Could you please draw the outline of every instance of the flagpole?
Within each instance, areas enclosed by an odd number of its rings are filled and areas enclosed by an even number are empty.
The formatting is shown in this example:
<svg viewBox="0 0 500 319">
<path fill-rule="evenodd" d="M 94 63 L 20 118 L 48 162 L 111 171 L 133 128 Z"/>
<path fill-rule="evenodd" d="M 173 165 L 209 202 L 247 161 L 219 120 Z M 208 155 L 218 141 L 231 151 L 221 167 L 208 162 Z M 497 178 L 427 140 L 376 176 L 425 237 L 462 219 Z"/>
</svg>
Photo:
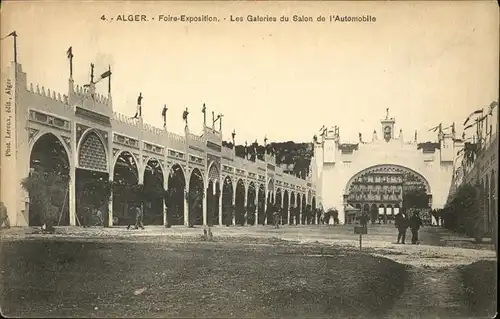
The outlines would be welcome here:
<svg viewBox="0 0 500 319">
<path fill-rule="evenodd" d="M 13 36 L 14 40 L 13 38 L 14 52 L 14 62 L 17 66 L 17 41 L 16 37 L 17 39 L 17 35 L 14 30 Z"/>
<path fill-rule="evenodd" d="M 110 96 L 111 92 L 111 77 L 112 75 L 110 65 L 108 65 L 109 76 L 108 81 L 108 93 Z"/>
</svg>

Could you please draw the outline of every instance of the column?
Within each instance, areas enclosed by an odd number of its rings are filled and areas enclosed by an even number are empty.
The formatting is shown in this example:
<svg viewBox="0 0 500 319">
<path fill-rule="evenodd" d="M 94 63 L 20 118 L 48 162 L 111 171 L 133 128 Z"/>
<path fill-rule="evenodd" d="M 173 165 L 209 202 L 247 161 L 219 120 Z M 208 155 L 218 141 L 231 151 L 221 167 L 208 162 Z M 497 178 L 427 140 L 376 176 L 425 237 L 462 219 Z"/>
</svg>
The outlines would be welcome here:
<svg viewBox="0 0 500 319">
<path fill-rule="evenodd" d="M 108 203 L 108 226 L 111 227 L 113 226 L 113 187 L 111 187 L 110 195 Z M 113 175 L 111 174 L 109 174 L 109 181 L 112 186 L 113 183 Z"/>
<path fill-rule="evenodd" d="M 259 204 L 259 200 L 258 191 L 256 191 L 255 202 L 255 221 L 254 225 L 257 226 L 258 224 L 258 220 Z"/>
<path fill-rule="evenodd" d="M 267 214 L 267 207 L 268 201 L 267 203 L 268 199 L 267 192 L 265 192 L 264 205 L 264 225 L 268 225 Z"/>
<path fill-rule="evenodd" d="M 76 225 L 76 170 L 75 166 L 70 164 L 70 171 L 69 190 L 68 188 L 69 196 L 69 223 L 72 227 Z"/>
<path fill-rule="evenodd" d="M 244 206 L 243 204 L 244 211 L 244 226 L 247 226 L 248 222 L 247 224 L 247 217 L 248 213 L 247 208 L 247 193 L 248 189 L 247 191 L 248 186 L 246 186 L 245 188 L 244 201 Z"/>
<path fill-rule="evenodd" d="M 299 206 L 298 204 L 299 217 L 297 218 L 299 218 L 299 222 L 296 224 L 301 225 L 302 225 L 302 213 L 303 215 L 302 208 L 302 200 Z"/>
<path fill-rule="evenodd" d="M 189 195 L 189 190 L 187 186 L 185 187 L 184 200 L 184 224 L 185 226 L 189 226 L 189 198 L 188 193 Z"/>
<path fill-rule="evenodd" d="M 232 225 L 234 226 L 236 225 L 235 216 L 235 201 L 236 193 L 236 189 L 237 188 L 233 187 L 232 200 L 232 207 L 231 211 L 232 215 Z"/>
<path fill-rule="evenodd" d="M 218 212 L 219 210 L 218 219 L 219 224 L 221 227 L 223 223 L 222 216 L 223 207 L 222 204 L 222 183 L 219 183 L 219 189 L 218 206 Z"/>
<path fill-rule="evenodd" d="M 170 225 L 168 225 L 167 212 L 168 214 L 167 200 L 171 200 L 169 198 L 165 199 L 166 194 L 168 194 L 168 177 L 166 178 L 164 178 L 164 194 L 162 199 L 163 205 L 163 225 L 166 227 Z"/>
<path fill-rule="evenodd" d="M 208 193 L 208 188 L 204 187 L 202 203 L 203 203 L 202 208 L 202 212 L 203 226 L 207 226 L 207 208 L 209 200 L 207 199 L 209 198 Z"/>
</svg>

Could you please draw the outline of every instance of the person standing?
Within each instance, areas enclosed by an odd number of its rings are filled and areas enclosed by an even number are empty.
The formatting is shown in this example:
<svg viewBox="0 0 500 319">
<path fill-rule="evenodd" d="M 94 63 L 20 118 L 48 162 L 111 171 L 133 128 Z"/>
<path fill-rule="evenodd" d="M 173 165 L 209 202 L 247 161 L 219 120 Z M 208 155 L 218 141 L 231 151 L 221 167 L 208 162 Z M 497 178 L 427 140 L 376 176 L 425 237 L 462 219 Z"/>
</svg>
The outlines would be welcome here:
<svg viewBox="0 0 500 319">
<path fill-rule="evenodd" d="M 400 212 L 396 215 L 395 220 L 395 227 L 397 227 L 398 231 L 397 244 L 401 243 L 405 245 L 406 233 L 406 232 L 408 228 L 408 219 L 405 213 Z"/>
<path fill-rule="evenodd" d="M 5 224 L 5 228 L 9 229 L 10 227 L 10 223 L 7 211 L 7 209 L 3 202 L 0 202 L 0 227 L 4 224 Z"/>
<path fill-rule="evenodd" d="M 417 211 L 414 211 L 411 217 L 410 216 L 409 224 L 412 234 L 412 238 L 411 240 L 412 244 L 417 244 L 419 243 L 418 238 L 418 233 L 419 229 L 422 225 L 423 228 L 423 223 Z"/>
<path fill-rule="evenodd" d="M 135 212 L 135 224 L 134 228 L 137 229 L 139 228 L 144 229 L 143 220 L 143 213 L 141 208 L 139 207 L 141 206 L 136 206 L 134 210 Z M 127 227 L 127 229 L 130 229 L 131 225 L 130 223 Z"/>
</svg>

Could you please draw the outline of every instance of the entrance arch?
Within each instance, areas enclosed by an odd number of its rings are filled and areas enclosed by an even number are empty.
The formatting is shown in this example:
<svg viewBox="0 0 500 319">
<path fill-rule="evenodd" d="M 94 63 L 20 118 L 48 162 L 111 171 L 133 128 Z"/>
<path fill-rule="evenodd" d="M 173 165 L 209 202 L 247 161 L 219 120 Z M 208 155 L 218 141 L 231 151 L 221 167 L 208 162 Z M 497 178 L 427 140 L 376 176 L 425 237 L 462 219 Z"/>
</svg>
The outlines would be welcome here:
<svg viewBox="0 0 500 319">
<path fill-rule="evenodd" d="M 77 224 L 82 225 L 88 225 L 95 224 L 96 220 L 93 220 L 93 211 L 98 208 L 103 214 L 104 223 L 109 222 L 108 213 L 111 193 L 114 193 L 113 184 L 109 181 L 108 158 L 107 147 L 100 135 L 94 129 L 88 129 L 82 136 L 77 148 L 78 154 L 77 158 L 78 160 L 75 172 L 76 204 L 76 210 Z M 113 205 L 113 213 L 115 210 L 115 205 Z M 113 198 L 113 203 L 117 201 Z"/>
<path fill-rule="evenodd" d="M 118 156 L 114 165 L 113 172 L 113 212 L 114 224 L 119 225 L 123 225 L 134 224 L 135 214 L 131 208 L 142 203 L 141 197 L 142 190 L 139 184 L 138 166 L 135 158 L 129 151 L 122 151 Z"/>
<path fill-rule="evenodd" d="M 243 180 L 239 179 L 236 186 L 235 203 L 235 224 L 238 225 L 244 226 L 245 222 L 245 185 Z"/>
<path fill-rule="evenodd" d="M 400 165 L 390 164 L 383 164 L 369 167 L 353 175 L 348 181 L 344 190 L 344 205 L 350 204 L 363 210 L 369 212 L 373 220 L 375 216 L 375 207 L 379 206 L 378 217 L 379 221 L 387 222 L 394 219 L 393 211 L 393 207 L 397 207 L 405 209 L 413 207 L 422 208 L 428 208 L 431 196 L 431 188 L 429 182 L 419 173 L 409 168 Z"/>
<path fill-rule="evenodd" d="M 228 176 L 226 176 L 223 181 L 222 194 L 222 220 L 223 224 L 227 226 L 231 225 L 234 212 L 233 201 L 233 192 L 234 194 L 232 179 Z"/>
<path fill-rule="evenodd" d="M 256 207 L 255 203 L 257 194 L 256 188 L 254 182 L 250 182 L 248 187 L 247 194 L 247 202 L 246 209 L 247 215 L 246 213 L 247 223 L 248 225 L 252 225 L 256 224 L 256 223 L 255 217 Z"/>
<path fill-rule="evenodd" d="M 294 225 L 297 223 L 296 216 L 296 199 L 295 194 L 292 190 L 290 198 L 290 219 L 289 223 L 290 225 Z"/>
<path fill-rule="evenodd" d="M 189 185 L 188 201 L 189 205 L 189 226 L 199 225 L 203 225 L 203 199 L 205 195 L 204 192 L 204 183 L 203 176 L 199 169 L 196 168 L 192 170 Z"/>
<path fill-rule="evenodd" d="M 45 212 L 51 215 L 55 221 L 55 225 L 65 226 L 69 225 L 69 173 L 70 169 L 69 164 L 69 155 L 67 150 L 60 138 L 51 133 L 45 133 L 38 138 L 34 143 L 31 149 L 30 156 L 30 179 L 32 182 L 33 191 L 28 193 L 30 200 L 28 220 L 30 226 L 41 226 L 44 222 L 41 212 L 47 209 L 51 212 Z M 49 192 L 51 198 L 46 202 L 47 198 L 45 198 L 46 192 L 38 189 L 38 184 L 49 184 L 54 185 Z"/>
<path fill-rule="evenodd" d="M 170 167 L 168 178 L 168 183 L 166 195 L 167 217 L 167 226 L 176 225 L 184 225 L 185 195 L 185 189 L 186 183 L 185 174 L 182 168 L 179 164 L 175 164 Z"/>
<path fill-rule="evenodd" d="M 284 224 L 289 224 L 288 216 L 289 208 L 289 194 L 288 190 L 285 189 L 283 196 L 283 207 L 281 216 L 283 225 Z"/>
<path fill-rule="evenodd" d="M 165 196 L 164 183 L 164 176 L 162 168 L 158 160 L 154 158 L 150 158 L 147 162 L 144 171 L 143 200 L 144 209 L 143 211 L 144 217 L 143 217 L 145 225 L 163 225 L 164 198 Z"/>
</svg>

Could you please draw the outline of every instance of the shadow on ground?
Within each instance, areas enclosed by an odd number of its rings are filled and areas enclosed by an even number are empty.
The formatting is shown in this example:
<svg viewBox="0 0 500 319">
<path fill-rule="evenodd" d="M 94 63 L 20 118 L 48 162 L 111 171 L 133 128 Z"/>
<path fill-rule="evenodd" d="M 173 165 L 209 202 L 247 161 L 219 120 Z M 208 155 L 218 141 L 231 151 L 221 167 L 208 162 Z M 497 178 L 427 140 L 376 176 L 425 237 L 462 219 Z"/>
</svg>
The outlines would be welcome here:
<svg viewBox="0 0 500 319">
<path fill-rule="evenodd" d="M 61 316 L 96 317 L 264 317 L 383 317 L 402 292 L 406 278 L 405 266 L 387 259 L 345 250 L 283 244 L 275 246 L 248 246 L 231 243 L 179 243 L 175 244 L 68 242 L 46 240 L 42 241 L 18 241 L 2 242 L 0 251 L 1 283 L 1 304 L 4 315 L 20 317 L 39 316 L 57 317 Z"/>
</svg>

